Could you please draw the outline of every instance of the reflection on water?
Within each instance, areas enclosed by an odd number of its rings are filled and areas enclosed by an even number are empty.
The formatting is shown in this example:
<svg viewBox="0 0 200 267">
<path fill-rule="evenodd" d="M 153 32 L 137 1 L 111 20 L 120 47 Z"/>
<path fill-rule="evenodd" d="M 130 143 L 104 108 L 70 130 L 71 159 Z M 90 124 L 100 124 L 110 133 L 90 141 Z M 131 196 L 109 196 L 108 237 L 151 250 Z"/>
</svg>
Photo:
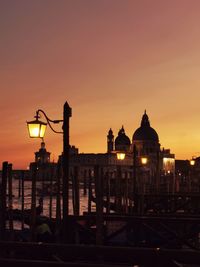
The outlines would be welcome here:
<svg viewBox="0 0 200 267">
<path fill-rule="evenodd" d="M 21 209 L 22 202 L 22 198 L 20 197 L 19 196 L 19 181 L 17 180 L 13 180 L 13 209 Z M 30 209 L 31 207 L 31 181 L 24 181 L 24 209 Z M 88 211 L 88 199 L 87 195 L 84 195 L 83 189 L 80 189 L 80 215 L 82 215 L 84 211 Z M 49 216 L 50 212 L 50 196 L 44 196 L 43 199 L 43 211 L 42 215 L 47 216 Z M 55 218 L 56 214 L 56 197 L 54 194 L 52 197 L 52 217 Z M 69 190 L 69 214 L 73 214 L 72 199 L 72 192 L 73 191 Z M 37 207 L 39 204 L 39 199 L 42 195 L 37 194 Z M 41 188 L 42 186 L 41 182 L 37 182 L 37 188 Z M 61 200 L 61 208 L 62 206 L 62 198 Z M 62 212 L 62 207 L 61 210 Z"/>
</svg>

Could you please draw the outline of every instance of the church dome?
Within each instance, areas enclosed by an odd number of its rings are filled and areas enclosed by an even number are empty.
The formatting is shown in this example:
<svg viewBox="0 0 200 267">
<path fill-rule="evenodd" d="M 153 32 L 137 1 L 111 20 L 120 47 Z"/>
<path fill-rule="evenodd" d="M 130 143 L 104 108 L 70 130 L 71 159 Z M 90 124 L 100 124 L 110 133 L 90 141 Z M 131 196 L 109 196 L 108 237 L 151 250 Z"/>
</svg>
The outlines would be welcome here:
<svg viewBox="0 0 200 267">
<path fill-rule="evenodd" d="M 115 147 L 120 146 L 130 146 L 131 143 L 129 138 L 125 133 L 125 131 L 122 125 L 122 128 L 119 130 L 118 135 L 115 140 Z"/>
<path fill-rule="evenodd" d="M 148 116 L 145 110 L 145 112 L 142 118 L 141 122 L 141 126 L 134 132 L 133 137 L 133 141 L 139 141 L 143 140 L 159 142 L 159 138 L 157 133 L 150 125 L 149 119 Z"/>
</svg>

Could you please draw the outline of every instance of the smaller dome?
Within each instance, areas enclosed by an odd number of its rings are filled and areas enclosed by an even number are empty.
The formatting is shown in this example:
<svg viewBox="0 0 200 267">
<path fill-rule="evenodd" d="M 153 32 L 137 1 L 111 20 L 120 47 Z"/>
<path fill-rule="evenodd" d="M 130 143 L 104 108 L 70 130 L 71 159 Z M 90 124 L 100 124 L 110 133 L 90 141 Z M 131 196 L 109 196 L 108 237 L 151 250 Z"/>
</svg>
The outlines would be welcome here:
<svg viewBox="0 0 200 267">
<path fill-rule="evenodd" d="M 118 135 L 115 140 L 115 147 L 118 146 L 125 146 L 123 145 L 127 146 L 130 146 L 131 143 L 129 138 L 125 133 L 125 131 L 122 125 L 122 128 L 119 130 Z"/>
</svg>

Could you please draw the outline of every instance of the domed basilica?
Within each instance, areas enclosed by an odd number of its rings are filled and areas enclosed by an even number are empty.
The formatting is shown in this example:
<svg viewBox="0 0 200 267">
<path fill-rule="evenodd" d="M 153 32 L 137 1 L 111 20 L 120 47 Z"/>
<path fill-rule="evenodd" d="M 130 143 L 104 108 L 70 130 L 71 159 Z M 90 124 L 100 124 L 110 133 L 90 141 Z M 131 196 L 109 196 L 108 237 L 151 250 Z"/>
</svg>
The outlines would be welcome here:
<svg viewBox="0 0 200 267">
<path fill-rule="evenodd" d="M 132 137 L 132 142 L 126 134 L 123 126 L 118 132 L 118 136 L 114 139 L 114 135 L 112 129 L 109 130 L 107 137 L 107 153 L 113 154 L 116 153 L 125 153 L 125 157 L 124 164 L 131 165 L 129 164 L 134 164 L 134 158 L 138 168 L 143 165 L 144 168 L 148 169 L 150 175 L 148 176 L 155 180 L 151 182 L 155 184 L 158 176 L 162 173 L 166 174 L 173 173 L 175 168 L 174 163 L 174 155 L 170 153 L 169 149 L 160 149 L 159 137 L 155 129 L 152 128 L 150 124 L 149 118 L 145 109 L 145 111 L 142 117 L 140 127 L 135 130 Z"/>
<path fill-rule="evenodd" d="M 132 146 L 129 138 L 125 133 L 124 127 L 123 127 L 119 130 L 118 135 L 114 142 L 114 137 L 112 129 L 109 130 L 108 135 L 108 153 L 113 151 L 113 147 L 115 147 L 115 150 L 118 151 L 130 152 L 133 151 L 133 147 L 135 144 L 138 152 L 138 155 L 148 155 L 159 151 L 160 147 L 158 134 L 157 133 L 150 125 L 149 119 L 148 116 L 145 111 L 144 115 L 142 117 L 141 124 L 139 128 L 134 132 L 132 139 Z"/>
</svg>

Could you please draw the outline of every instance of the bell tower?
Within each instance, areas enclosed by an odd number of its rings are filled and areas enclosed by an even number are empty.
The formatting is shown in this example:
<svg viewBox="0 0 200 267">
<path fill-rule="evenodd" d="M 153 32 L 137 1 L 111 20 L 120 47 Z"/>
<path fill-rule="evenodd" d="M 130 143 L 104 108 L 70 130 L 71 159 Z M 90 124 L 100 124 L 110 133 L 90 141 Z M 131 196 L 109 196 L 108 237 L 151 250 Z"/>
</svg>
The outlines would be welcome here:
<svg viewBox="0 0 200 267">
<path fill-rule="evenodd" d="M 112 129 L 110 128 L 109 132 L 108 130 L 107 141 L 107 153 L 111 153 L 113 151 L 114 147 L 114 137 Z"/>
<path fill-rule="evenodd" d="M 38 152 L 35 152 L 35 162 L 37 162 L 39 164 L 45 164 L 50 162 L 50 155 L 51 153 L 46 151 L 45 144 L 43 141 L 41 144 L 41 147 Z"/>
</svg>

